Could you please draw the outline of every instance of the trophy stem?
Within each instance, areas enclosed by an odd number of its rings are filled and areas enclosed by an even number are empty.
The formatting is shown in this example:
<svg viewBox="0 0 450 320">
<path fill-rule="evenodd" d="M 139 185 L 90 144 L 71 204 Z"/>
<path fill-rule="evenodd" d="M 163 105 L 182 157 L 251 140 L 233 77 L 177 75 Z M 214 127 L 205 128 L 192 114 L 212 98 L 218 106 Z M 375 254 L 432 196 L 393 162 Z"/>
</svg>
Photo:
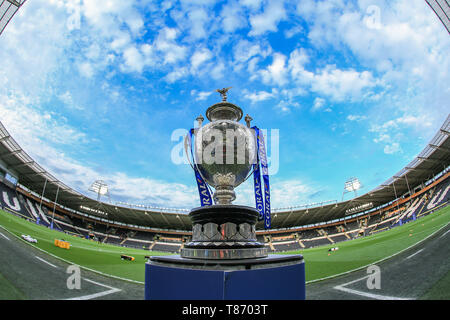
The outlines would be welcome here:
<svg viewBox="0 0 450 320">
<path fill-rule="evenodd" d="M 228 205 L 232 203 L 236 198 L 236 195 L 233 186 L 218 186 L 213 196 L 216 203 L 220 205 Z"/>
</svg>

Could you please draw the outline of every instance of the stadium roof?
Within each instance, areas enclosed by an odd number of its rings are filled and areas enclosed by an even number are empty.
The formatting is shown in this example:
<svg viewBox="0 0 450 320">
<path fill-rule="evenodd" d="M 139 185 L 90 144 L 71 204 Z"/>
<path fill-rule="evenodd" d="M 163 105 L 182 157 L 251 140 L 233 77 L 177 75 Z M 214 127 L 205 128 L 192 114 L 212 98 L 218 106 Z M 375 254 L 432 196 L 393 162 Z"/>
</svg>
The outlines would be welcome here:
<svg viewBox="0 0 450 320">
<path fill-rule="evenodd" d="M 439 18 L 446 28 L 449 33 L 450 33 L 450 1 L 448 0 L 426 0 L 426 1 Z"/>
<path fill-rule="evenodd" d="M 20 7 L 24 4 L 26 0 L 0 0 L 0 36 L 9 22 Z"/>
<path fill-rule="evenodd" d="M 140 208 L 139 206 L 129 207 L 98 201 L 82 194 L 69 187 L 48 172 L 31 158 L 17 143 L 0 121 L 0 161 L 11 172 L 17 176 L 20 185 L 33 192 L 39 197 L 43 194 L 44 198 L 54 201 L 68 210 L 80 212 L 100 220 L 138 227 L 190 231 L 192 226 L 190 219 L 183 210 L 169 212 L 162 208 Z M 373 190 L 365 194 L 350 200 L 339 202 L 324 203 L 316 205 L 279 209 L 272 212 L 272 229 L 288 228 L 320 223 L 344 218 L 357 213 L 386 204 L 411 191 L 417 186 L 426 182 L 447 169 L 450 165 L 450 142 L 448 138 L 450 131 L 450 114 L 440 129 L 429 143 L 417 157 L 395 175 Z M 262 228 L 262 223 L 257 225 L 258 229 Z"/>
</svg>

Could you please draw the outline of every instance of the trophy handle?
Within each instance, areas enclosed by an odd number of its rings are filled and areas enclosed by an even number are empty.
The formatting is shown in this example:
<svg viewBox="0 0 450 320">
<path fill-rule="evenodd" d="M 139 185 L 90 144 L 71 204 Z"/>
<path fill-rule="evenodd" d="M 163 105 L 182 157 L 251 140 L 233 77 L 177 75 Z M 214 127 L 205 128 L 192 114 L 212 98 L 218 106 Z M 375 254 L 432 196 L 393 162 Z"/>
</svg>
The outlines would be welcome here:
<svg viewBox="0 0 450 320">
<path fill-rule="evenodd" d="M 198 168 L 197 164 L 196 164 L 194 159 L 192 159 L 192 163 L 189 155 L 189 151 L 192 151 L 192 142 L 189 138 L 189 134 L 188 133 L 185 137 L 184 145 L 186 154 L 189 164 L 194 171 L 195 171 L 194 165 L 196 167 L 198 172 L 202 178 L 205 182 L 208 187 L 209 187 L 207 181 L 201 172 Z"/>
<path fill-rule="evenodd" d="M 195 172 L 196 171 L 194 167 L 194 166 L 197 167 L 197 171 L 198 173 L 204 181 L 206 186 L 208 189 L 210 194 L 212 194 L 212 192 L 208 183 L 207 182 L 207 181 L 200 171 L 195 163 L 195 161 L 196 160 L 192 159 L 192 163 L 189 156 L 189 151 L 193 152 L 192 151 L 192 143 L 191 139 L 187 139 L 189 138 L 189 134 L 185 135 L 184 144 L 186 154 L 189 164 L 194 171 Z M 212 200 L 215 202 L 217 201 L 212 196 Z"/>
<path fill-rule="evenodd" d="M 253 174 L 259 166 L 260 165 L 258 156 L 257 152 L 258 152 L 256 147 L 256 152 L 255 156 L 257 160 L 256 161 L 256 166 L 252 165 L 253 169 L 248 175 L 242 182 L 241 184 L 246 181 L 249 177 L 253 175 Z M 256 134 L 255 130 L 252 128 L 250 128 L 251 132 L 252 130 L 254 134 Z M 255 143 L 257 143 L 257 139 L 255 137 Z"/>
<path fill-rule="evenodd" d="M 192 147 L 189 139 L 189 135 L 188 133 L 185 137 L 184 141 L 184 145 L 187 159 L 189 163 L 189 164 L 195 172 L 194 164 L 193 166 L 194 159 L 192 159 L 192 162 L 191 162 L 189 154 L 189 150 L 192 150 Z"/>
<path fill-rule="evenodd" d="M 255 168 L 254 166 L 252 170 L 247 176 L 240 184 L 244 183 L 249 177 L 253 175 L 253 174 L 256 170 L 256 166 Z M 258 164 L 259 166 L 259 163 Z"/>
</svg>

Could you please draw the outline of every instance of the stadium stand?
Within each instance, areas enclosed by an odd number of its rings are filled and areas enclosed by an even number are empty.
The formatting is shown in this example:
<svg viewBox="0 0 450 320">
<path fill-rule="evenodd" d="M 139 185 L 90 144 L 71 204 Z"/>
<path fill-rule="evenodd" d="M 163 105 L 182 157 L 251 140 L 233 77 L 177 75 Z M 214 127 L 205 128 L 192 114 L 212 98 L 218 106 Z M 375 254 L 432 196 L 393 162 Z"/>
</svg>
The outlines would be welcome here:
<svg viewBox="0 0 450 320">
<path fill-rule="evenodd" d="M 77 236 L 109 244 L 169 252 L 178 252 L 192 235 L 190 219 L 184 209 L 126 207 L 91 199 L 70 188 L 49 173 L 24 152 L 0 121 L 0 205 L 7 211 L 35 223 Z M 441 128 L 420 154 L 403 169 L 378 187 L 363 195 L 341 202 L 323 202 L 314 206 L 306 206 L 272 211 L 272 229 L 264 230 L 261 222 L 256 228 L 257 239 L 265 244 L 271 252 L 298 250 L 325 245 L 330 245 L 386 230 L 419 218 L 447 205 L 449 200 L 450 169 L 450 141 L 448 137 L 450 130 L 450 114 Z"/>
<path fill-rule="evenodd" d="M 2 209 L 29 221 L 73 235 L 116 245 L 172 252 L 178 252 L 191 235 L 189 219 L 185 213 L 163 211 L 161 208 L 141 209 L 100 203 L 83 195 L 67 186 L 54 177 L 32 159 L 20 147 L 0 121 L 0 205 Z M 336 243 L 386 230 L 430 214 L 442 207 L 448 205 L 450 193 L 449 164 L 450 141 L 448 137 L 450 129 L 450 117 L 448 117 L 436 135 L 418 156 L 397 174 L 372 191 L 349 201 L 333 204 L 320 205 L 305 209 L 292 209 L 277 212 L 272 219 L 273 230 L 267 231 L 257 230 L 257 237 L 259 241 L 265 242 L 270 251 L 289 251 Z M 25 0 L 0 0 L 0 34 L 1 34 Z M 450 33 L 449 0 L 425 0 Z M 51 199 L 60 199 L 55 204 Z M 359 210 L 367 205 L 368 210 Z M 14 174 L 10 176 L 9 168 Z"/>
<path fill-rule="evenodd" d="M 338 223 L 333 223 L 294 230 L 280 231 L 276 234 L 258 234 L 257 239 L 265 243 L 270 252 L 281 252 L 298 250 L 332 244 L 383 231 L 397 226 L 431 213 L 437 209 L 448 204 L 450 196 L 450 173 L 448 173 L 425 188 L 405 199 L 401 207 L 395 203 L 394 204 L 359 217 L 345 220 Z M 177 253 L 181 250 L 183 243 L 190 237 L 161 231 L 157 233 L 133 230 L 125 228 L 109 227 L 103 224 L 86 220 L 73 215 L 69 216 L 59 211 L 54 215 L 56 228 L 63 232 L 81 237 L 119 246 L 123 246 L 158 251 Z M 0 199 L 1 207 L 11 213 L 49 228 L 52 217 L 52 213 L 45 204 L 40 204 L 34 199 L 26 194 L 19 193 L 4 183 L 0 183 L 0 191 L 3 195 Z"/>
</svg>

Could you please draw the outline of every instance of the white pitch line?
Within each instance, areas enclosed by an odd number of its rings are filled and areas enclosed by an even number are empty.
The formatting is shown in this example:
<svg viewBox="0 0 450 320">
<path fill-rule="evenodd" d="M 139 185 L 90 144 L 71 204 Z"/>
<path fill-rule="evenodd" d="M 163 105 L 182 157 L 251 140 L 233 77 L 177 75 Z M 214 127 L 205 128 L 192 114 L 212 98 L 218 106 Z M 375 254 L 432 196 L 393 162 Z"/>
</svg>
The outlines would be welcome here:
<svg viewBox="0 0 450 320">
<path fill-rule="evenodd" d="M 450 230 L 447 231 L 442 235 L 438 238 L 440 238 L 444 237 L 446 234 L 450 232 Z"/>
<path fill-rule="evenodd" d="M 0 232 L 0 235 L 5 238 L 5 239 L 10 240 L 7 236 Z"/>
<path fill-rule="evenodd" d="M 333 287 L 334 289 L 349 293 L 366 297 L 379 300 L 412 300 L 408 298 L 406 298 L 398 297 L 375 294 L 357 290 L 346 288 L 344 287 L 346 286 L 353 283 L 363 280 L 369 277 L 370 275 L 345 283 L 344 284 Z"/>
<path fill-rule="evenodd" d="M 45 260 L 37 256 L 35 256 L 37 259 L 55 268 L 59 268 L 57 266 L 52 264 Z"/>
<path fill-rule="evenodd" d="M 416 255 L 424 250 L 425 249 L 421 249 L 416 252 L 405 258 L 405 260 L 409 259 Z"/>
<path fill-rule="evenodd" d="M 347 288 L 341 286 L 337 286 L 333 288 L 339 290 L 349 293 L 366 297 L 379 300 L 412 300 L 408 298 L 395 297 L 391 296 L 387 296 L 376 294 L 365 292 Z"/>
<path fill-rule="evenodd" d="M 66 299 L 69 300 L 88 300 L 100 297 L 111 294 L 121 291 L 121 289 L 116 288 L 99 283 L 89 279 L 84 278 L 84 280 L 103 287 L 109 288 L 110 290 L 105 291 L 89 295 L 82 296 L 73 298 Z"/>
<path fill-rule="evenodd" d="M 410 246 L 399 251 L 393 254 L 366 265 L 352 269 L 348 271 L 333 275 L 322 278 L 306 281 L 306 284 L 308 284 L 325 280 L 352 273 L 353 272 L 364 269 L 371 265 L 379 263 L 389 259 L 402 253 L 414 247 L 425 241 L 432 236 L 437 233 L 450 224 L 450 222 L 449 222 L 435 231 L 430 234 L 421 240 L 415 243 Z"/>
</svg>

